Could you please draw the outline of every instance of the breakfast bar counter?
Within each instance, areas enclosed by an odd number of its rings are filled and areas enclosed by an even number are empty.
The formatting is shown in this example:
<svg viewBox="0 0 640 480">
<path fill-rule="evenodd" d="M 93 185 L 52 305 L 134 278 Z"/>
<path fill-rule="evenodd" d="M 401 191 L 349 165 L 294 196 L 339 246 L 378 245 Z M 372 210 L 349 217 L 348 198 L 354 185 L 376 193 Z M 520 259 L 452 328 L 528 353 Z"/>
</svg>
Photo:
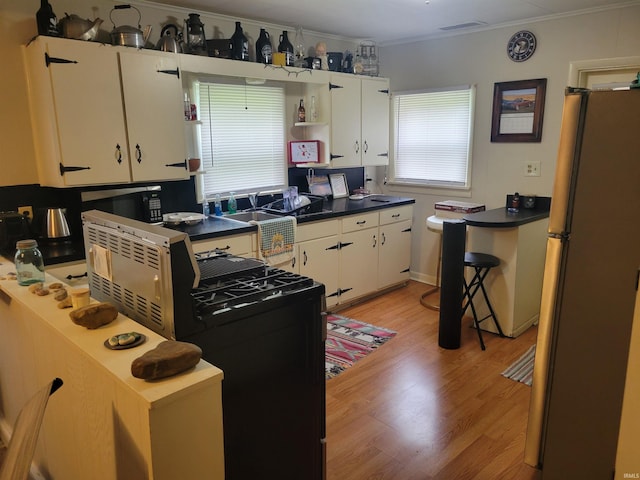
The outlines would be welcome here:
<svg viewBox="0 0 640 480">
<path fill-rule="evenodd" d="M 521 209 L 517 212 L 509 212 L 507 208 L 503 207 L 463 216 L 467 226 L 466 251 L 487 253 L 500 258 L 500 265 L 490 271 L 484 283 L 491 302 L 504 333 L 510 337 L 516 337 L 538 321 L 541 297 L 550 201 L 549 197 L 538 197 L 535 209 Z M 477 306 L 480 319 L 488 314 L 488 310 L 481 300 Z M 497 331 L 492 322 L 483 322 L 482 328 L 493 333 Z M 464 272 L 468 275 L 472 272 Z"/>
</svg>

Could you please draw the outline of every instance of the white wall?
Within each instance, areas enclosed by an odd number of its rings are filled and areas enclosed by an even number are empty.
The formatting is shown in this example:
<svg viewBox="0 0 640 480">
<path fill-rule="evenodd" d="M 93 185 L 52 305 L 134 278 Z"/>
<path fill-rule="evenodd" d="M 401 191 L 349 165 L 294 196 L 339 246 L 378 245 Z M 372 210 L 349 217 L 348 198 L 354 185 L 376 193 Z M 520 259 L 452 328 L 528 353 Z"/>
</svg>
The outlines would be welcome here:
<svg viewBox="0 0 640 480">
<path fill-rule="evenodd" d="M 640 5 L 584 15 L 568 17 L 409 44 L 384 47 L 380 49 L 381 75 L 391 78 L 391 92 L 467 84 L 476 84 L 477 90 L 473 146 L 472 188 L 470 197 L 457 200 L 485 203 L 488 209 L 504 206 L 506 194 L 516 192 L 551 196 L 559 136 L 564 89 L 567 85 L 570 62 L 575 61 L 638 55 L 640 42 Z M 547 77 L 547 90 L 541 143 L 490 143 L 493 90 L 494 83 Z M 426 230 L 425 219 L 434 213 L 433 205 L 436 201 L 454 198 L 451 192 L 443 191 L 441 195 L 424 194 L 424 190 L 402 188 L 388 185 L 383 189 L 388 193 L 413 196 L 416 200 L 412 260 L 412 276 L 429 282 L 435 280 L 438 252 L 438 234 Z M 527 62 L 515 63 L 506 56 L 506 45 L 512 34 L 521 29 L 528 29 L 536 35 L 539 44 L 535 53 Z M 541 177 L 523 177 L 524 163 L 527 159 L 541 161 Z"/>
<path fill-rule="evenodd" d="M 39 6 L 38 0 L 0 0 L 0 55 L 3 65 L 0 81 L 0 175 L 0 186 L 33 184 L 38 183 L 28 107 L 27 86 L 21 55 L 21 47 L 37 34 L 35 14 Z M 235 21 L 241 21 L 244 33 L 248 37 L 251 59 L 255 54 L 255 42 L 258 37 L 260 28 L 266 28 L 270 35 L 273 47 L 277 48 L 279 36 L 283 30 L 288 30 L 291 43 L 295 37 L 295 26 L 277 25 L 245 19 L 208 14 L 195 11 L 156 5 L 151 2 L 132 2 L 141 12 L 141 26 L 152 25 L 150 45 L 156 45 L 163 24 L 173 23 L 181 27 L 189 12 L 200 13 L 207 38 L 229 38 L 235 31 Z M 89 19 L 100 18 L 104 20 L 98 40 L 110 43 L 109 33 L 113 27 L 109 16 L 113 5 L 124 2 L 101 0 L 90 2 L 82 0 L 51 0 L 51 4 L 59 20 L 63 18 L 65 12 Z M 315 32 L 304 31 L 306 48 L 312 48 L 320 40 L 325 41 L 329 51 L 354 50 L 354 40 Z M 114 12 L 113 20 L 117 26 L 136 25 L 137 19 L 136 11 L 124 11 Z M 88 121 L 94 113 L 87 104 L 87 117 L 78 121 Z"/>
</svg>

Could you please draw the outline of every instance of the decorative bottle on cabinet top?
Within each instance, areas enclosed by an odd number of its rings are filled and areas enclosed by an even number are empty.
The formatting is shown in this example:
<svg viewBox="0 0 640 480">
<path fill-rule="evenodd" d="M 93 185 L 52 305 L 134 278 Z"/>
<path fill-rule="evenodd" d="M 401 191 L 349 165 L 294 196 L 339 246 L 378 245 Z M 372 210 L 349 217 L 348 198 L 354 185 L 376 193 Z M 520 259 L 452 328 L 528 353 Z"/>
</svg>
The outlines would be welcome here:
<svg viewBox="0 0 640 480">
<path fill-rule="evenodd" d="M 256 43 L 256 62 L 266 64 L 272 64 L 272 47 L 269 34 L 264 28 L 261 28 L 259 37 Z"/>
<path fill-rule="evenodd" d="M 300 100 L 298 111 L 298 122 L 306 122 L 306 113 L 304 105 L 304 101 L 305 100 L 301 99 Z"/>
<path fill-rule="evenodd" d="M 57 18 L 51 6 L 47 0 L 41 0 L 41 6 L 36 15 L 37 27 L 39 35 L 55 36 L 59 36 L 59 33 L 57 25 Z"/>
<path fill-rule="evenodd" d="M 280 42 L 278 46 L 278 52 L 282 52 L 286 54 L 286 58 L 285 63 L 286 66 L 294 66 L 294 49 L 292 43 L 288 39 L 288 31 L 284 31 L 280 36 L 279 40 Z"/>
<path fill-rule="evenodd" d="M 235 31 L 231 38 L 232 50 L 232 58 L 238 60 L 249 61 L 248 40 L 244 34 L 241 26 L 241 22 L 235 22 L 236 26 Z"/>
</svg>

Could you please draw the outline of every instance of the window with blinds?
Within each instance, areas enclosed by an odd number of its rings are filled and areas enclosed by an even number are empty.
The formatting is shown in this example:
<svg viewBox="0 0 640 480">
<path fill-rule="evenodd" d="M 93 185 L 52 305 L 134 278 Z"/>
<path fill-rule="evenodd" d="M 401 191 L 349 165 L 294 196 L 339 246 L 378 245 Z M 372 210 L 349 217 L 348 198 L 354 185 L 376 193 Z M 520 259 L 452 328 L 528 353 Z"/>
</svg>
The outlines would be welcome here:
<svg viewBox="0 0 640 480">
<path fill-rule="evenodd" d="M 394 158 L 392 166 L 393 183 L 454 188 L 469 188 L 473 113 L 475 89 L 472 85 L 446 89 L 394 94 L 394 127 L 395 131 Z"/>
<path fill-rule="evenodd" d="M 202 163 L 205 171 L 201 183 L 204 197 L 210 199 L 217 193 L 224 195 L 230 192 L 243 193 L 281 189 L 286 185 L 285 130 L 285 96 L 284 87 L 277 85 L 246 85 L 243 79 L 242 83 L 206 82 L 200 81 L 197 85 L 199 110 L 201 123 L 201 147 Z"/>
</svg>

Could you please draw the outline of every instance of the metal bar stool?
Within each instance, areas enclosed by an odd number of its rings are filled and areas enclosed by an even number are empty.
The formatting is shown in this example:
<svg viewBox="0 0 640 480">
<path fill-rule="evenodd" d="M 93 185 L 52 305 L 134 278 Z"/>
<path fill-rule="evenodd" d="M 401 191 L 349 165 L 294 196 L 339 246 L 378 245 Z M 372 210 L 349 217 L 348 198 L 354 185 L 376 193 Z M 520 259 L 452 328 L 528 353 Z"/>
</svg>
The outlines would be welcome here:
<svg viewBox="0 0 640 480">
<path fill-rule="evenodd" d="M 462 312 L 462 317 L 470 305 L 474 320 L 474 322 L 478 335 L 482 350 L 486 349 L 481 332 L 480 323 L 485 320 L 491 318 L 493 321 L 501 337 L 505 337 L 488 297 L 484 284 L 484 280 L 492 268 L 499 266 L 500 260 L 495 256 L 488 254 L 473 252 L 466 252 L 464 258 L 464 267 L 473 267 L 475 271 L 473 278 L 468 284 L 464 278 L 464 286 L 463 301 L 465 301 Z M 473 303 L 473 299 L 479 289 L 482 291 L 485 301 L 490 313 L 481 319 L 478 319 L 477 313 Z"/>
</svg>

